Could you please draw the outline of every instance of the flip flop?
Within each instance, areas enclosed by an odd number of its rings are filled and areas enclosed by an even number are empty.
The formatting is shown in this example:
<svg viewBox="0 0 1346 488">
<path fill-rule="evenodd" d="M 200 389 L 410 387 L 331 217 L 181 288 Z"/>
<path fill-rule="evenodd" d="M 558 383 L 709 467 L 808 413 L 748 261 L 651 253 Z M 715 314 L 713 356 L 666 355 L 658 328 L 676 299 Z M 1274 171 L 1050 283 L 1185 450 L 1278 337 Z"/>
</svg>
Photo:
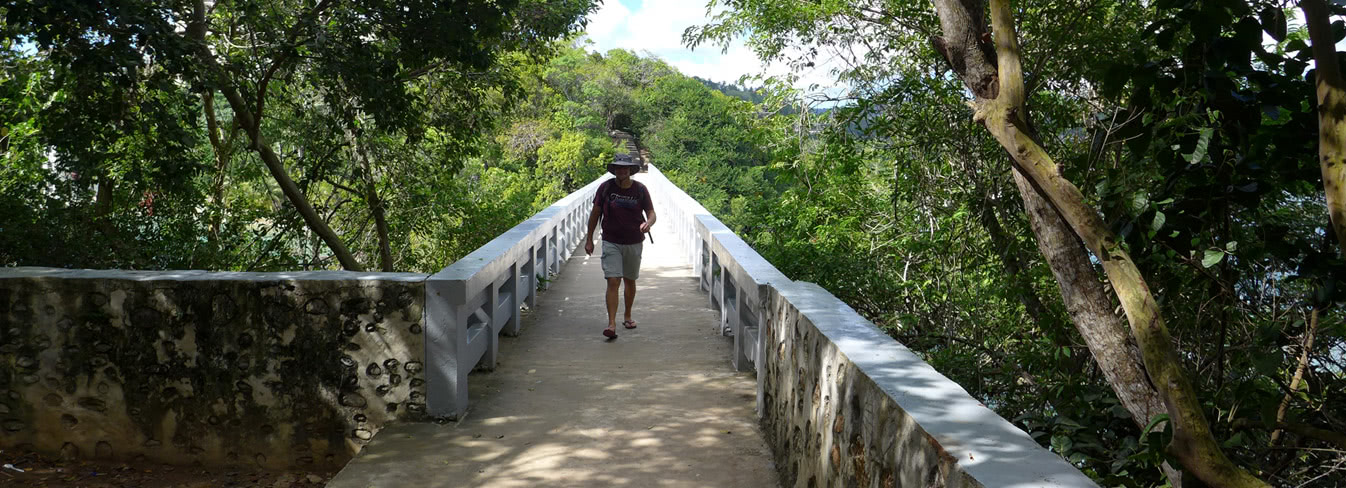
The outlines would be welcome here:
<svg viewBox="0 0 1346 488">
<path fill-rule="evenodd" d="M 627 320 L 623 322 L 623 326 L 627 329 L 633 329 L 637 327 L 637 325 L 635 321 L 631 320 Z"/>
<path fill-rule="evenodd" d="M 614 339 L 618 337 L 614 329 L 604 329 L 603 334 L 605 336 L 610 339 Z"/>
</svg>

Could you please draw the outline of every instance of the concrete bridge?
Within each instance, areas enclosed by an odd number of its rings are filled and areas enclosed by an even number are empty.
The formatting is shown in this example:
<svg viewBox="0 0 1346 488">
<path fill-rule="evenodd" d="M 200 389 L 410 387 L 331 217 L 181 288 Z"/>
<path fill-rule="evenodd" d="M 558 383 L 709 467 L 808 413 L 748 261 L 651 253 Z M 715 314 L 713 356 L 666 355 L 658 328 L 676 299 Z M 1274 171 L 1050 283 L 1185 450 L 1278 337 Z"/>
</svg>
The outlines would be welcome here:
<svg viewBox="0 0 1346 488">
<path fill-rule="evenodd" d="M 434 275 L 374 273 L 247 273 L 75 271 L 34 268 L 0 269 L 0 365 L 0 445 L 110 459 L 146 457 L 169 462 L 341 468 L 331 487 L 474 486 L 895 486 L 1095 486 L 1088 478 L 973 398 L 819 286 L 790 280 L 653 167 L 636 178 L 650 186 L 660 218 L 645 252 L 635 316 L 640 326 L 609 342 L 599 334 L 606 323 L 599 258 L 576 254 L 597 180 Z"/>
</svg>

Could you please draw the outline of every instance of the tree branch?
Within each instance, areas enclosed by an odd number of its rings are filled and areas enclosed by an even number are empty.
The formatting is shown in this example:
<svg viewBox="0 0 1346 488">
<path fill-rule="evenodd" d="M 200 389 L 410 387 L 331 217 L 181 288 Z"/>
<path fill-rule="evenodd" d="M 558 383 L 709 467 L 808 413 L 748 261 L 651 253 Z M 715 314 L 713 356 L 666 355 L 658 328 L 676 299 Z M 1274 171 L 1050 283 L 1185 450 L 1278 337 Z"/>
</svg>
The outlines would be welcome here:
<svg viewBox="0 0 1346 488">
<path fill-rule="evenodd" d="M 298 46 L 297 41 L 306 21 L 315 20 L 322 12 L 332 5 L 332 0 L 322 0 L 318 5 L 297 20 L 289 34 L 286 43 L 281 47 L 282 51 L 274 58 L 259 82 L 256 94 L 256 110 L 254 118 L 259 124 L 263 118 L 263 111 L 268 84 L 274 74 L 287 62 Z"/>
</svg>

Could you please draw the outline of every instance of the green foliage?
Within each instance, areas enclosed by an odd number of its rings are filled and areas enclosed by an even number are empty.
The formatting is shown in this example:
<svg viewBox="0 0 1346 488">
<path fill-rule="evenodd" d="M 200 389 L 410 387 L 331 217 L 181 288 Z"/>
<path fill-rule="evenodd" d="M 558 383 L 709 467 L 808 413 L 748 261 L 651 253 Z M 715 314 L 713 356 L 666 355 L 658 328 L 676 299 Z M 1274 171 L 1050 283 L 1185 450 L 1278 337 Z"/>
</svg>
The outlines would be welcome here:
<svg viewBox="0 0 1346 488">
<path fill-rule="evenodd" d="M 1346 273 L 1326 225 L 1316 154 L 1316 119 L 1306 38 L 1275 4 L 1218 2 L 1015 4 L 1033 123 L 1066 178 L 1078 186 L 1136 259 L 1171 328 L 1216 434 L 1236 461 L 1277 484 L 1339 483 L 1340 447 L 1306 436 L 1274 446 L 1269 435 L 1281 400 L 1290 398 L 1287 420 L 1336 432 L 1346 431 L 1338 405 L 1346 372 L 1340 328 L 1343 297 L 1339 278 Z M 702 200 L 791 278 L 818 282 L 879 324 L 988 404 L 1106 486 L 1161 485 L 1167 423 L 1152 431 L 1130 418 L 1093 362 L 1080 360 L 1088 352 L 1058 298 L 1058 284 L 1037 252 L 1002 150 L 969 120 L 964 89 L 928 41 L 941 30 L 928 3 L 729 0 L 712 24 L 688 29 L 689 43 L 721 43 L 743 34 L 758 55 L 808 71 L 825 62 L 851 90 L 846 102 L 827 112 L 758 119 L 781 198 L 749 206 L 713 207 L 738 197 L 731 188 Z M 1321 322 L 1298 394 L 1287 395 L 1313 309 Z M 768 107 L 805 103 L 788 78 L 766 81 Z M 1279 43 L 1264 48 L 1263 32 Z"/>
<path fill-rule="evenodd" d="M 245 104 L 313 207 L 362 262 L 373 265 L 386 238 L 397 270 L 429 272 L 442 268 L 599 175 L 615 151 L 608 130 L 626 129 L 651 150 L 655 164 L 789 276 L 826 287 L 1072 464 L 1107 486 L 1160 486 L 1168 422 L 1136 422 L 1121 405 L 1064 310 L 1056 280 L 1037 249 L 1003 150 L 970 122 L 963 88 L 928 42 L 940 27 L 928 2 L 729 0 L 713 24 L 688 30 L 690 43 L 717 43 L 743 34 L 762 57 L 787 63 L 798 73 L 828 67 L 851 91 L 825 108 L 793 87 L 794 78 L 762 79 L 756 91 L 683 76 L 663 62 L 620 50 L 594 54 L 563 39 L 592 7 L 588 1 L 431 2 L 409 10 L 390 4 L 335 4 L 318 13 L 307 3 L 221 3 L 205 18 L 206 42 L 230 80 L 253 92 Z M 1316 125 L 1307 39 L 1275 4 L 1228 2 L 1053 2 L 1016 6 L 1035 128 L 1053 156 L 1134 256 L 1165 315 L 1217 436 L 1233 459 L 1277 484 L 1340 483 L 1340 447 L 1295 432 L 1271 442 L 1279 405 L 1288 398 L 1287 422 L 1337 432 L 1346 431 L 1342 262 L 1328 234 L 1316 161 Z M 0 263 L 7 265 L 258 270 L 333 268 L 332 257 L 253 150 L 232 105 L 177 22 L 192 16 L 186 3 L 125 2 L 82 8 L 70 2 L 6 3 L 0 60 Z M 1287 393 L 1315 311 L 1319 324 L 1298 391 Z M 387 235 L 379 233 L 375 210 L 383 212 Z"/>
<path fill-rule="evenodd" d="M 733 83 L 720 83 L 710 80 L 703 79 L 693 76 L 692 78 L 700 82 L 708 87 L 720 92 L 727 96 L 750 102 L 756 104 L 760 104 L 766 101 L 766 95 L 759 90 L 751 89 L 745 87 L 741 87 Z"/>
<path fill-rule="evenodd" d="M 473 211 L 474 199 L 444 194 L 446 187 L 469 193 L 481 190 L 460 183 L 464 161 L 477 154 L 500 155 L 491 135 L 512 118 L 512 107 L 520 97 L 549 108 L 545 90 L 535 102 L 528 91 L 543 85 L 536 79 L 550 56 L 564 45 L 551 42 L 575 31 L 594 6 L 589 0 L 422 2 L 412 8 L 388 3 L 290 2 L 282 1 L 211 4 L 206 11 L 191 2 L 127 2 L 85 5 L 67 2 L 4 2 L 2 98 L 5 164 L 0 175 L 6 190 L 0 201 L 0 261 L 6 264 L 132 268 L 295 269 L 331 267 L 332 254 L 297 211 L 294 196 L 282 194 L 250 141 L 253 132 L 271 148 L 320 219 L 366 264 L 376 264 L 383 240 L 395 247 L 394 268 L 430 271 L 456 258 L 419 239 L 455 234 L 448 213 Z M 528 193 L 520 213 L 533 208 L 532 163 L 517 190 Z"/>
</svg>

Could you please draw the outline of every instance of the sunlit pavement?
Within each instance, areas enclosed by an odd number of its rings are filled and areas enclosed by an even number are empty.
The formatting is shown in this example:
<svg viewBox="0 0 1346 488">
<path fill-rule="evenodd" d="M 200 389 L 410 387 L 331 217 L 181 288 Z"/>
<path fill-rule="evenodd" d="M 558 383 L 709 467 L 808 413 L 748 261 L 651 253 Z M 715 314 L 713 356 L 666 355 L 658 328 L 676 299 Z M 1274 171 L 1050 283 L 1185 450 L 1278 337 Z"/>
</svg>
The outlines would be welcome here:
<svg viewBox="0 0 1346 488">
<path fill-rule="evenodd" d="M 618 326 L 618 339 L 608 341 L 601 335 L 606 323 L 603 282 L 598 253 L 587 257 L 581 247 L 524 320 L 519 337 L 502 337 L 500 363 L 495 372 L 474 372 L 469 378 L 471 405 L 461 421 L 444 424 L 401 424 L 384 429 L 328 486 L 333 488 L 601 486 L 660 487 L 765 487 L 778 485 L 775 470 L 754 413 L 755 390 L 753 373 L 735 373 L 730 364 L 731 338 L 720 337 L 713 328 L 718 314 L 710 310 L 694 276 L 667 236 L 658 245 L 646 242 L 634 316 L 639 326 L 631 331 Z"/>
</svg>

